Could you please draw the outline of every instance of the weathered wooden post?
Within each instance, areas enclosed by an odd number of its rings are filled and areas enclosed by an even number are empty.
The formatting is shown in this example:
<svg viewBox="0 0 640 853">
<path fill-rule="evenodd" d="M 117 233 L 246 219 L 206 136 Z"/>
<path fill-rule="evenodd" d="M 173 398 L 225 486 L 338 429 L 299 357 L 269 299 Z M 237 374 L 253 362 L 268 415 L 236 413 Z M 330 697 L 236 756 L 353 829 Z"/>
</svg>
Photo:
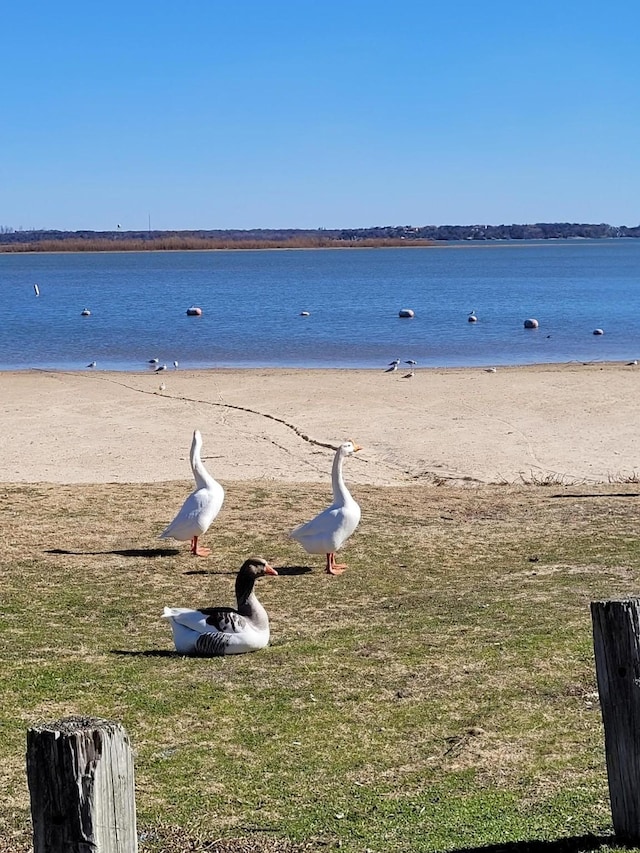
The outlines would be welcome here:
<svg viewBox="0 0 640 853">
<path fill-rule="evenodd" d="M 613 824 L 616 835 L 623 840 L 637 843 L 640 839 L 640 598 L 615 601 L 591 602 L 596 670 L 604 730 L 607 771 Z"/>
<path fill-rule="evenodd" d="M 118 723 L 94 718 L 71 717 L 29 729 L 27 736 L 27 774 L 30 793 L 35 853 L 137 853 L 133 757 L 127 734 Z"/>
</svg>

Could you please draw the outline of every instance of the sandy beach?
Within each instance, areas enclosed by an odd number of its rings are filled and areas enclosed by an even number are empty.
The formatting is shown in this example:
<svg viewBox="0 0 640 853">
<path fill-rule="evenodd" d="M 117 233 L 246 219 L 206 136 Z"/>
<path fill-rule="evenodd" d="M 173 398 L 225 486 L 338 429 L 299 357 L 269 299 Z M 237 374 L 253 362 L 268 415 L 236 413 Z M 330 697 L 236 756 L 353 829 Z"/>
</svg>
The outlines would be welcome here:
<svg viewBox="0 0 640 853">
<path fill-rule="evenodd" d="M 397 485 L 440 479 L 463 483 L 539 482 L 551 478 L 568 482 L 604 482 L 632 477 L 640 467 L 638 382 L 640 365 L 571 364 L 496 369 L 417 369 L 413 378 L 404 378 L 407 371 L 335 370 L 248 370 L 168 371 L 160 376 L 153 373 L 61 372 L 9 372 L 0 374 L 1 409 L 0 481 L 51 483 L 153 482 L 190 479 L 188 452 L 194 428 L 203 432 L 205 464 L 218 480 L 327 481 L 334 447 L 348 437 L 364 447 L 348 464 L 348 481 L 378 485 Z"/>
</svg>

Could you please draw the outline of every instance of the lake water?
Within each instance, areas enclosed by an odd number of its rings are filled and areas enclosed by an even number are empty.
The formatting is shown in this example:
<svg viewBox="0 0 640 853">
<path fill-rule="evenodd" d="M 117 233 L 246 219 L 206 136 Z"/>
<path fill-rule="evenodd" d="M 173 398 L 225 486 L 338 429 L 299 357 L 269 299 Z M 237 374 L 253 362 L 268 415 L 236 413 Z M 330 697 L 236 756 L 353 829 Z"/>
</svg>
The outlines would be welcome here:
<svg viewBox="0 0 640 853">
<path fill-rule="evenodd" d="M 383 367 L 394 358 L 417 360 L 419 366 L 478 366 L 579 361 L 640 359 L 640 240 L 595 240 L 448 244 L 426 249 L 370 249 L 112 253 L 0 254 L 0 369 L 83 370 L 94 360 L 98 369 L 127 371 L 147 369 L 150 357 L 170 365 L 177 359 L 181 368 L 238 367 Z M 524 330 L 523 321 L 531 317 L 539 320 L 538 330 Z M 202 308 L 202 317 L 188 317 L 185 310 L 193 304 Z M 397 312 L 405 307 L 415 311 L 414 319 L 400 319 Z M 472 309 L 479 319 L 475 324 L 466 321 Z M 604 330 L 603 336 L 593 336 L 596 327 Z M 80 316 L 85 307 L 92 315 Z"/>
</svg>

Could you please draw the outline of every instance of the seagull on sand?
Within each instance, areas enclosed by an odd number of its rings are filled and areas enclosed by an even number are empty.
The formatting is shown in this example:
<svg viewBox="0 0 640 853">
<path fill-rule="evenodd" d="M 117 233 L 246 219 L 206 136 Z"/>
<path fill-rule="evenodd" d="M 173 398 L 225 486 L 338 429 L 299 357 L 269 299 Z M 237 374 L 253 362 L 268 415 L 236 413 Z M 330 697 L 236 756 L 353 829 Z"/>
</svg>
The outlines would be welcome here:
<svg viewBox="0 0 640 853">
<path fill-rule="evenodd" d="M 175 361 L 174 359 L 173 364 L 174 369 L 177 369 L 179 365 L 179 363 L 176 359 Z"/>
<path fill-rule="evenodd" d="M 87 368 L 95 368 L 97 365 L 96 361 L 93 361 L 87 365 Z"/>
<path fill-rule="evenodd" d="M 386 368 L 385 372 L 394 372 L 397 370 L 398 366 L 400 363 L 400 359 L 396 359 L 389 363 L 389 367 L 387 368 Z"/>
<path fill-rule="evenodd" d="M 167 366 L 168 365 L 164 364 L 157 367 L 156 367 L 154 372 L 161 372 L 167 370 Z"/>
<path fill-rule="evenodd" d="M 495 367 L 485 368 L 485 372 L 492 373 L 496 373 L 496 369 Z"/>
<path fill-rule="evenodd" d="M 405 374 L 402 378 L 405 379 L 409 379 L 414 377 L 415 373 L 416 372 L 412 369 L 409 373 Z"/>
<path fill-rule="evenodd" d="M 162 382 L 159 387 L 159 391 L 162 392 L 164 392 L 166 388 L 166 386 L 164 382 Z"/>
</svg>

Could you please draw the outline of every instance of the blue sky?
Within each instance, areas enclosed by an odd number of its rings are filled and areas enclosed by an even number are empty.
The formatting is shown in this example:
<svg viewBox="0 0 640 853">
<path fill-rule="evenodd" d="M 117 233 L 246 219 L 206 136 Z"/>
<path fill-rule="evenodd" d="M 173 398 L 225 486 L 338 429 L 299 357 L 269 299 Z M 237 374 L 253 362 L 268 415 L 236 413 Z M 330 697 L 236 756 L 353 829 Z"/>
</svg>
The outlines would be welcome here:
<svg viewBox="0 0 640 853">
<path fill-rule="evenodd" d="M 488 224 L 568 221 L 636 225 L 640 222 L 640 94 L 640 3 L 543 0 L 533 3 L 454 0 L 450 2 L 255 0 L 202 0 L 89 3 L 5 3 L 0 21 L 0 227 L 74 230 L 165 229 L 366 227 L 375 225 Z"/>
</svg>

